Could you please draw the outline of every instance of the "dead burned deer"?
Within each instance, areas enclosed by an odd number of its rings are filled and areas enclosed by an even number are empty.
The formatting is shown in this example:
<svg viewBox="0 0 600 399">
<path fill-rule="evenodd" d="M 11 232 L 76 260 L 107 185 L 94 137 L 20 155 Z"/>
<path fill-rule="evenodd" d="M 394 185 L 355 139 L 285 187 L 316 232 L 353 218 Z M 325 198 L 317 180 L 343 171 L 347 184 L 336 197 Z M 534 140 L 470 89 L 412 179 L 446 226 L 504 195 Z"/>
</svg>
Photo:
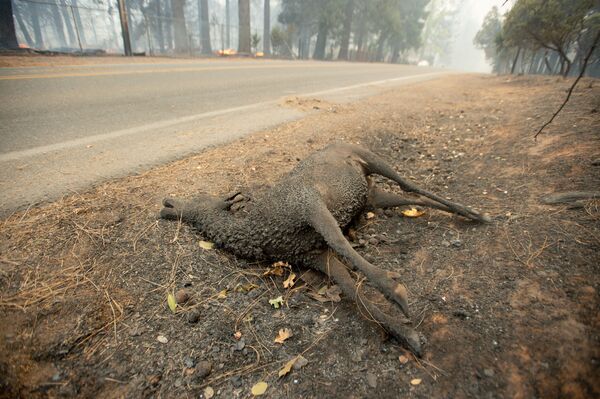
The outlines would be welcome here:
<svg viewBox="0 0 600 399">
<path fill-rule="evenodd" d="M 354 145 L 332 144 L 306 158 L 276 185 L 256 195 L 240 209 L 232 206 L 243 197 L 237 194 L 221 199 L 206 195 L 187 201 L 164 199 L 160 217 L 168 219 L 179 219 L 194 226 L 219 247 L 242 258 L 270 261 L 282 260 L 318 270 L 326 274 L 339 285 L 346 296 L 355 299 L 360 310 L 381 325 L 393 336 L 419 356 L 421 352 L 420 336 L 408 325 L 399 310 L 409 317 L 406 287 L 398 281 L 399 274 L 382 270 L 367 261 L 355 251 L 341 231 L 368 206 L 386 208 L 404 205 L 421 205 L 456 213 L 474 221 L 488 222 L 488 217 L 461 205 L 424 190 L 403 179 L 391 166 L 369 150 Z M 405 192 L 416 193 L 418 197 L 404 197 L 376 189 L 368 177 L 374 173 L 395 181 Z M 362 273 L 373 286 L 357 285 L 346 264 L 353 270 Z"/>
</svg>

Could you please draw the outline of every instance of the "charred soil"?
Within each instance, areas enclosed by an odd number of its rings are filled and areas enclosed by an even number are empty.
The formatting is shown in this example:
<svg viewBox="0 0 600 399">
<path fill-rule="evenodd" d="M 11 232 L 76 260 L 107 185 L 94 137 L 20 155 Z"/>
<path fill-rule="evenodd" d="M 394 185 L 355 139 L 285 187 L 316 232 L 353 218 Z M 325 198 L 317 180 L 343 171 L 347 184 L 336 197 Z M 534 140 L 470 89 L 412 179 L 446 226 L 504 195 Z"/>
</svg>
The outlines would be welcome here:
<svg viewBox="0 0 600 399">
<path fill-rule="evenodd" d="M 0 222 L 0 397 L 25 397 L 252 397 L 251 389 L 259 380 L 267 383 L 266 397 L 424 397 L 591 397 L 600 395 L 599 371 L 600 201 L 592 200 L 565 205 L 544 205 L 539 198 L 554 192 L 599 190 L 600 184 L 600 95 L 597 81 L 582 81 L 566 109 L 535 143 L 531 137 L 561 102 L 570 82 L 555 78 L 470 76 L 462 75 L 403 87 L 355 103 L 314 106 L 306 118 L 220 146 L 136 176 L 120 179 L 14 215 Z M 271 185 L 302 158 L 333 141 L 355 142 L 369 147 L 423 187 L 491 214 L 495 220 L 489 225 L 476 224 L 440 211 L 427 210 L 422 217 L 406 218 L 397 210 L 378 211 L 360 219 L 350 235 L 358 251 L 375 265 L 399 272 L 409 290 L 414 327 L 428 339 L 423 359 L 414 358 L 344 298 L 321 276 L 283 267 L 281 275 L 266 273 L 272 265 L 248 262 L 198 243 L 203 238 L 187 226 L 156 219 L 164 196 L 191 196 L 201 189 L 218 195 L 258 184 Z M 279 371 L 299 354 L 309 362 L 279 378 Z M 177 292 L 181 303 L 171 312 L 166 297 Z M 282 343 L 273 342 L 282 328 L 294 334 Z M 282 286 L 292 272 L 298 276 L 292 288 Z M 378 183 L 392 191 L 397 187 L 381 177 Z M 298 105 L 324 104 L 320 99 L 307 99 Z M 281 296 L 282 305 L 276 309 L 269 301 Z"/>
</svg>

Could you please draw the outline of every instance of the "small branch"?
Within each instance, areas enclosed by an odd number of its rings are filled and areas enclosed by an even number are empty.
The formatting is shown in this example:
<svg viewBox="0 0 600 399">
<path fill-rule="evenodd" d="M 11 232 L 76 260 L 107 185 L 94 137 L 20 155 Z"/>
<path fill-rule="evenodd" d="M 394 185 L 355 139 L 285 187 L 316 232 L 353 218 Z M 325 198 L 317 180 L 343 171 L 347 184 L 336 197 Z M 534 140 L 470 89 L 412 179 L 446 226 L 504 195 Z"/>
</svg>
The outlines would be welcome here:
<svg viewBox="0 0 600 399">
<path fill-rule="evenodd" d="M 540 128 L 534 136 L 534 140 L 537 140 L 538 135 L 542 132 L 544 128 L 551 124 L 555 118 L 562 110 L 569 100 L 571 96 L 574 89 L 579 81 L 583 76 L 587 67 L 589 59 L 590 59 L 600 39 L 600 29 L 597 33 L 592 46 L 590 48 L 585 58 L 580 72 L 578 76 L 570 88 L 568 92 L 567 96 L 564 101 L 558 109 L 553 115 L 548 122 L 547 122 L 542 126 Z"/>
</svg>

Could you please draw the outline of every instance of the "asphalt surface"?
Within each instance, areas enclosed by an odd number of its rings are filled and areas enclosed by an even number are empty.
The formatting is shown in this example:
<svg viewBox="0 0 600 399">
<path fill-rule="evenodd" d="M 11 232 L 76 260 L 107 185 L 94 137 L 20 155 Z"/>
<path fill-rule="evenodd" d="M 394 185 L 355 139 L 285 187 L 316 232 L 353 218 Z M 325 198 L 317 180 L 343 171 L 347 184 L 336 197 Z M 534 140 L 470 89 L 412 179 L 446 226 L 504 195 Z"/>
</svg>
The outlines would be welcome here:
<svg viewBox="0 0 600 399">
<path fill-rule="evenodd" d="M 0 190 L 0 213 L 4 214 L 42 202 L 53 200 L 68 192 L 78 191 L 104 180 L 138 172 L 152 166 L 188 155 L 210 145 L 222 143 L 243 135 L 303 116 L 302 111 L 280 106 L 286 96 L 305 96 L 347 101 L 375 93 L 383 88 L 438 77 L 442 73 L 428 68 L 379 64 L 308 62 L 301 61 L 200 60 L 165 63 L 13 68 L 0 69 Z"/>
</svg>

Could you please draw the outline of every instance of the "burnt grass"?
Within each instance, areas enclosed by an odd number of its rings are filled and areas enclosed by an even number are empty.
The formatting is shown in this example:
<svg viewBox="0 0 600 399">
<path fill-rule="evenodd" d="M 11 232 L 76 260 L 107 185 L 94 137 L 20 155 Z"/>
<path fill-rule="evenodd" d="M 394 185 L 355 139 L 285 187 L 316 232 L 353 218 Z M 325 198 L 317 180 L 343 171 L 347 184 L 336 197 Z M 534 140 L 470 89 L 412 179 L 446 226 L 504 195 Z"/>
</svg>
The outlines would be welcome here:
<svg viewBox="0 0 600 399">
<path fill-rule="evenodd" d="M 335 104 L 317 99 L 287 101 L 281 106 L 313 106 L 306 118 L 214 148 L 139 175 L 113 181 L 14 214 L 0 223 L 0 397 L 189 397 L 210 396 L 227 398 L 251 397 L 251 387 L 261 380 L 269 383 L 265 397 L 349 398 L 436 397 L 568 397 L 579 398 L 599 396 L 599 201 L 554 206 L 542 205 L 540 197 L 552 192 L 597 190 L 600 186 L 599 97 L 598 81 L 583 80 L 565 110 L 535 143 L 531 136 L 560 104 L 571 81 L 554 78 L 462 75 L 401 87 L 356 103 Z M 272 184 L 306 155 L 335 140 L 365 144 L 423 187 L 492 214 L 495 222 L 484 226 L 432 209 L 419 218 L 404 218 L 398 209 L 375 212 L 375 217 L 357 220 L 353 244 L 364 257 L 380 267 L 400 272 L 409 291 L 413 325 L 427 339 L 423 359 L 415 359 L 345 298 L 314 300 L 315 292 L 331 283 L 321 276 L 294 268 L 298 278 L 292 289 L 282 287 L 289 270 L 281 276 L 263 274 L 271 265 L 241 260 L 221 251 L 201 249 L 199 235 L 188 226 L 156 219 L 164 195 L 189 196 L 199 190 L 225 194 L 241 187 Z M 301 354 L 309 363 L 281 378 L 277 374 L 286 362 Z M 183 288 L 191 299 L 171 312 L 166 296 Z M 282 344 L 272 342 L 280 329 L 291 328 L 294 335 Z M 283 306 L 276 310 L 268 301 L 282 295 Z M 380 185 L 396 191 L 395 185 L 378 178 Z"/>
</svg>

